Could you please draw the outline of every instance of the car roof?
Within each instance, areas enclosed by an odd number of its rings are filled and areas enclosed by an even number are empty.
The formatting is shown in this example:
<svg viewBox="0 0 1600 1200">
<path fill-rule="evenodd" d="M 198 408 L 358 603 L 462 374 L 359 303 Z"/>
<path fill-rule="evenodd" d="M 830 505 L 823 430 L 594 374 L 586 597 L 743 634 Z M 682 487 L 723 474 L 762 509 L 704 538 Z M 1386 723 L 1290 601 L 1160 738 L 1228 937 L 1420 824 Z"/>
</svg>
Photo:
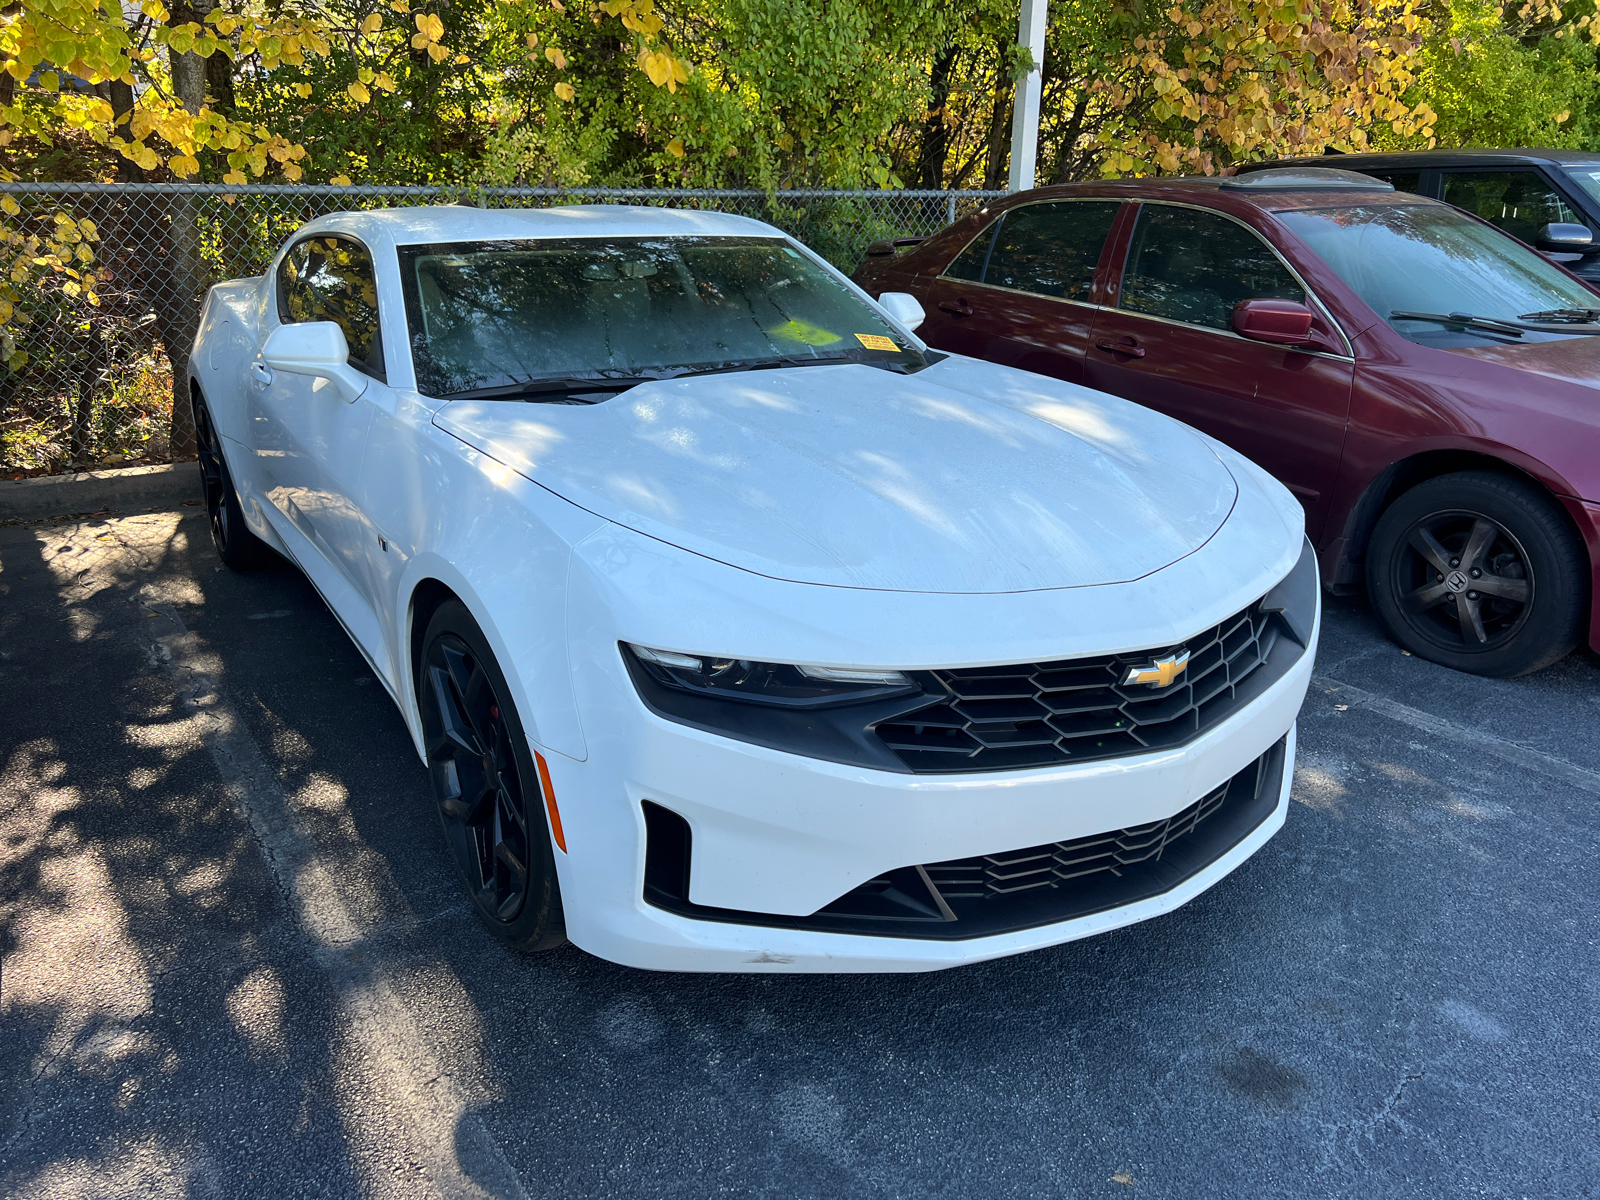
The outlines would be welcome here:
<svg viewBox="0 0 1600 1200">
<path fill-rule="evenodd" d="M 1400 169 L 1438 166 L 1507 164 L 1512 165 L 1542 164 L 1569 165 L 1600 163 L 1600 153 L 1574 149 L 1524 148 L 1464 148 L 1415 151 L 1340 154 L 1291 158 L 1241 165 L 1240 173 L 1287 165 L 1310 165 L 1353 168 L 1356 163 L 1373 168 Z"/>
<path fill-rule="evenodd" d="M 449 204 L 346 212 L 325 215 L 306 227 L 312 232 L 335 228 L 366 237 L 381 237 L 400 245 L 444 242 L 516 240 L 534 238 L 704 236 L 786 237 L 779 229 L 750 218 L 725 213 L 671 208 L 615 205 L 583 205 L 548 208 L 489 209 Z"/>
<path fill-rule="evenodd" d="M 1224 187 L 1226 176 L 1159 176 L 1054 185 L 1006 197 L 1004 206 L 1057 197 L 1086 196 L 1126 199 L 1159 199 L 1192 203 L 1222 210 L 1257 209 L 1271 212 L 1352 204 L 1379 204 L 1436 205 L 1442 202 L 1400 192 L 1375 180 L 1371 191 L 1347 188 L 1272 189 L 1255 192 Z"/>
</svg>

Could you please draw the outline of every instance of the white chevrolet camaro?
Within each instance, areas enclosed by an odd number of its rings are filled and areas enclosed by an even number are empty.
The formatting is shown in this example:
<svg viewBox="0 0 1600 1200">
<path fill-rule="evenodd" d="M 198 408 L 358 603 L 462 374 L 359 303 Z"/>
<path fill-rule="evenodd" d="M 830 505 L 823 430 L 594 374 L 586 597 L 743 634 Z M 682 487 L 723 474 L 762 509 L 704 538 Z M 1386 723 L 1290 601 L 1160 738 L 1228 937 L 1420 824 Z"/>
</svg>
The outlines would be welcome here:
<svg viewBox="0 0 1600 1200">
<path fill-rule="evenodd" d="M 1056 944 L 1171 911 L 1236 869 L 1282 826 L 1321 614 L 1316 567 L 1293 496 L 1239 454 L 1157 413 L 1073 384 L 929 349 L 913 334 L 922 312 L 908 295 L 871 299 L 819 257 L 768 225 L 730 215 L 606 206 L 511 212 L 436 206 L 324 217 L 300 229 L 262 275 L 212 288 L 189 368 L 212 533 L 225 563 L 244 568 L 270 547 L 302 568 L 393 696 L 429 770 L 445 835 L 480 918 L 508 944 L 537 949 L 568 939 L 598 956 L 643 968 L 737 971 L 877 971 L 934 969 Z"/>
</svg>

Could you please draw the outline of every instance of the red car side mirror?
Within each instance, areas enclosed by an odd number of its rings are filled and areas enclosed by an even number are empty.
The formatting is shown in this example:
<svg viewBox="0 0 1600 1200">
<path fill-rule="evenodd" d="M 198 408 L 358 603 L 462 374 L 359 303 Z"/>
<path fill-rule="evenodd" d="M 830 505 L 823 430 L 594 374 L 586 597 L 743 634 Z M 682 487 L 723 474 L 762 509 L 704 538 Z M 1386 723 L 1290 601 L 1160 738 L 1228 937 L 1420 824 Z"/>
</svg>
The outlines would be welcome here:
<svg viewBox="0 0 1600 1200">
<path fill-rule="evenodd" d="M 1303 303 L 1279 299 L 1256 298 L 1239 301 L 1234 308 L 1232 318 L 1233 330 L 1244 338 L 1266 343 L 1296 347 L 1320 347 L 1321 340 L 1311 333 L 1314 316 L 1312 310 Z"/>
</svg>

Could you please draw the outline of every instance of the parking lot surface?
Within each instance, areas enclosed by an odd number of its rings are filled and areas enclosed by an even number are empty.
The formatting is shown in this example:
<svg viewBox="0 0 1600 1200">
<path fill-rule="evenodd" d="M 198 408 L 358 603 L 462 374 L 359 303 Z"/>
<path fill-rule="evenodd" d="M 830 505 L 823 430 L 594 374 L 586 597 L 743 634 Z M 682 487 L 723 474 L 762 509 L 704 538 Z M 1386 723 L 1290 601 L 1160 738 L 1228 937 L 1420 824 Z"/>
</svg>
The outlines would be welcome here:
<svg viewBox="0 0 1600 1200">
<path fill-rule="evenodd" d="M 428 783 L 391 702 L 311 587 L 288 565 L 239 576 L 218 568 L 198 507 L 0 530 L 0 1196 L 157 1196 L 1412 1197 L 1600 1197 L 1600 662 L 1581 653 L 1526 681 L 1476 680 L 1404 655 L 1384 639 L 1361 602 L 1329 601 L 1287 827 L 1239 872 L 1178 912 L 1113 934 L 989 964 L 924 976 L 737 977 L 642 973 L 567 948 L 532 958 L 504 951 L 476 926 L 439 835 Z"/>
</svg>

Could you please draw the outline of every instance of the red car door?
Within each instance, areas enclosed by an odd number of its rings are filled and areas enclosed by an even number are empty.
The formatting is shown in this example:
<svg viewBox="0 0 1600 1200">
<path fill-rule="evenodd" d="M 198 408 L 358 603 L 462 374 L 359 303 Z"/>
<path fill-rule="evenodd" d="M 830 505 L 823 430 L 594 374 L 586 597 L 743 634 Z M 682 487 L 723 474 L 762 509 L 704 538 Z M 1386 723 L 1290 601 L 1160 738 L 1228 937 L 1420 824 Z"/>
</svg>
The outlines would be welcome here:
<svg viewBox="0 0 1600 1200">
<path fill-rule="evenodd" d="M 1121 203 L 1115 200 L 1086 199 L 1039 202 L 1011 209 L 967 246 L 929 286 L 923 302 L 929 317 L 919 332 L 930 345 L 1075 382 L 1083 380 L 1083 364 L 1096 312 L 1090 302 L 1103 249 Z"/>
<path fill-rule="evenodd" d="M 1312 352 L 1248 340 L 1232 331 L 1232 311 L 1239 300 L 1274 297 L 1307 303 L 1316 315 L 1314 329 L 1342 349 L 1345 340 L 1313 296 L 1258 234 L 1230 217 L 1188 205 L 1142 203 L 1128 236 L 1123 267 L 1108 285 L 1108 306 L 1098 312 L 1086 363 L 1087 384 L 1165 412 L 1210 434 L 1266 468 L 1302 500 L 1312 540 L 1319 538 L 1337 473 L 1350 406 L 1354 363 L 1347 354 Z"/>
</svg>

